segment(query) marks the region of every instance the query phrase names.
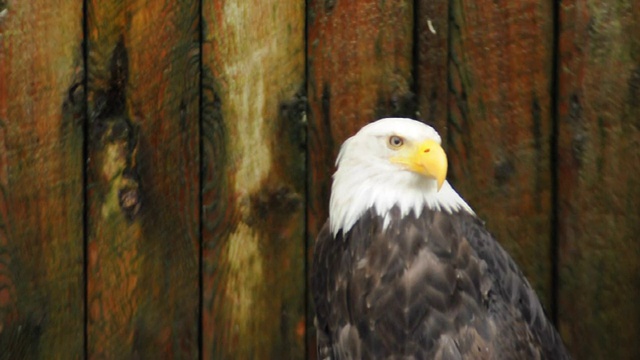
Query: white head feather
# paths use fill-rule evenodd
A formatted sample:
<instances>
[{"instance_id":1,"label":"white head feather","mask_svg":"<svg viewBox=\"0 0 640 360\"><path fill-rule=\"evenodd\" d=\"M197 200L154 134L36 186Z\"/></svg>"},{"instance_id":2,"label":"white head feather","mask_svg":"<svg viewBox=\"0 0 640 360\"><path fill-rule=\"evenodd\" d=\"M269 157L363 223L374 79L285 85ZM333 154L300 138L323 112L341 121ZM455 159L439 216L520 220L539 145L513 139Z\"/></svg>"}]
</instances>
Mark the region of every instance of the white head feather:
<instances>
[{"instance_id":1,"label":"white head feather","mask_svg":"<svg viewBox=\"0 0 640 360\"><path fill-rule=\"evenodd\" d=\"M378 215L384 217L384 227L388 226L390 220L389 212L396 204L404 217L412 211L419 217L424 208L448 212L465 211L473 214L473 211L446 180L438 192L436 180L409 170L391 160L396 152L388 146L389 138L394 135L399 136L411 142L420 142L431 140L441 143L440 136L433 128L418 121L402 118L386 118L366 125L355 135L344 142L336 161L337 170L334 175L330 203L330 229L334 237L341 229L345 234L367 210L373 207Z\"/></svg>"}]
</instances>

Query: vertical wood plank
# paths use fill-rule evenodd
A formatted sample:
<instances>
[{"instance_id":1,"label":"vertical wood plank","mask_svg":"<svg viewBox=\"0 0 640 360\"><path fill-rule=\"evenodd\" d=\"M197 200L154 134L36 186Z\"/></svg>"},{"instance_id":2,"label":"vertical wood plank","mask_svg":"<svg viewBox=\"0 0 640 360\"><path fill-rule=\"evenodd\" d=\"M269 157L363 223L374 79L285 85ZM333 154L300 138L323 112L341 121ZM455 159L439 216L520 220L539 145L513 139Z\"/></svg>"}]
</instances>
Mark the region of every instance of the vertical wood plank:
<instances>
[{"instance_id":1,"label":"vertical wood plank","mask_svg":"<svg viewBox=\"0 0 640 360\"><path fill-rule=\"evenodd\" d=\"M124 1L106 2L91 0L88 8L89 48L88 79L89 118L88 213L88 354L90 358L198 358L199 183L199 1L168 2Z\"/></svg>"},{"instance_id":2,"label":"vertical wood plank","mask_svg":"<svg viewBox=\"0 0 640 360\"><path fill-rule=\"evenodd\" d=\"M308 200L307 213L308 259L310 259L316 236L327 218L331 179L334 169L334 162L341 143L367 123L388 116L416 116L416 99L412 91L413 83L413 1L380 2L371 0L355 1L310 0L308 4L307 14L308 94L310 111L308 125ZM309 309L308 355L311 359L316 357L315 332L313 325L313 310Z\"/></svg>"},{"instance_id":3,"label":"vertical wood plank","mask_svg":"<svg viewBox=\"0 0 640 360\"><path fill-rule=\"evenodd\" d=\"M416 85L416 95L419 114L418 118L435 127L443 139L447 139L448 94L449 90L448 82L449 76L448 72L449 52L449 0L417 0L416 5L416 22L415 26L416 32L414 48L416 49L416 67L415 71Z\"/></svg>"},{"instance_id":4,"label":"vertical wood plank","mask_svg":"<svg viewBox=\"0 0 640 360\"><path fill-rule=\"evenodd\" d=\"M569 0L561 2L560 11L558 141L559 270L559 315L560 331L576 359L627 359L640 358L640 307L637 300L640 296L640 221L640 183L637 178L640 173L640 40L640 3L631 0L618 1Z\"/></svg>"},{"instance_id":5,"label":"vertical wood plank","mask_svg":"<svg viewBox=\"0 0 640 360\"><path fill-rule=\"evenodd\" d=\"M450 85L447 140L450 163L449 176L454 186L476 211L481 218L487 221L487 227L515 259L537 291L548 310L551 302L551 162L550 158L552 57L553 51L553 11L551 3L531 0L505 2L453 0L451 8L449 81Z\"/></svg>"},{"instance_id":6,"label":"vertical wood plank","mask_svg":"<svg viewBox=\"0 0 640 360\"><path fill-rule=\"evenodd\" d=\"M233 358L252 359L301 358L304 354L305 313L304 308L304 210L305 198L304 175L304 100L302 96L305 72L304 33L305 24L304 1L255 0L247 1L206 0L202 5L205 24L203 63L206 70L203 86L204 191L203 198L203 359Z\"/></svg>"},{"instance_id":7,"label":"vertical wood plank","mask_svg":"<svg viewBox=\"0 0 640 360\"><path fill-rule=\"evenodd\" d=\"M83 133L82 128L83 99L80 85L82 74L82 20L82 1L0 1L0 359L62 358L77 359L83 355L84 297L83 293L82 162Z\"/></svg>"}]
</instances>

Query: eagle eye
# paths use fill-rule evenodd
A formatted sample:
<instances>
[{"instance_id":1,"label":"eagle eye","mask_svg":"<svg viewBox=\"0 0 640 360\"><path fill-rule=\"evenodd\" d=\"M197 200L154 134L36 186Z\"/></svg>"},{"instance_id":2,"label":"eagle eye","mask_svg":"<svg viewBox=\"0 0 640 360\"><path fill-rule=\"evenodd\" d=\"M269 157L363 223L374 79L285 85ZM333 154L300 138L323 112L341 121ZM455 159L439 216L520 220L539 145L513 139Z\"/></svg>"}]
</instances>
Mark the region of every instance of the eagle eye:
<instances>
[{"instance_id":1,"label":"eagle eye","mask_svg":"<svg viewBox=\"0 0 640 360\"><path fill-rule=\"evenodd\" d=\"M398 148L402 146L404 142L403 138L396 135L393 135L389 137L389 141L388 142L391 148L397 149Z\"/></svg>"}]
</instances>

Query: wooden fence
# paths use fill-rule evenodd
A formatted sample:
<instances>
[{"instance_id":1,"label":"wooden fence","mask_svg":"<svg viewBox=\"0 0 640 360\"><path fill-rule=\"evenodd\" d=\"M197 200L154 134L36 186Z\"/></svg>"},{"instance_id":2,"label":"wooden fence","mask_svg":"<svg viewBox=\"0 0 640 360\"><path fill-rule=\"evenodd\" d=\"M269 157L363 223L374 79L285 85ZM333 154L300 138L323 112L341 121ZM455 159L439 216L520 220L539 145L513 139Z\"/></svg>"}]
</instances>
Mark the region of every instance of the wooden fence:
<instances>
[{"instance_id":1,"label":"wooden fence","mask_svg":"<svg viewBox=\"0 0 640 360\"><path fill-rule=\"evenodd\" d=\"M415 117L435 125L442 135L450 158L450 180L514 257L535 286L576 359L639 359L640 355L640 2L633 0L492 1L484 0L321 0L206 0L196 1L0 0L0 359L154 358L314 358L314 334L306 277L314 237L326 218L333 162L340 143L367 122L390 115Z\"/></svg>"}]
</instances>

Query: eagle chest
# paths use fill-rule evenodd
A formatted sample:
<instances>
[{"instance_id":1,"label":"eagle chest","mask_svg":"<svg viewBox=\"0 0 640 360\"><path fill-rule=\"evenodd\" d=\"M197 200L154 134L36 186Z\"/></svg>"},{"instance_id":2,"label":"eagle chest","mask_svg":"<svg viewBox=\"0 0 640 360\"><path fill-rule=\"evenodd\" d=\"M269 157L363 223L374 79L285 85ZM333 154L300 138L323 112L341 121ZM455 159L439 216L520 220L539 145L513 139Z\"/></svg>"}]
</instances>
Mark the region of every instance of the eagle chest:
<instances>
[{"instance_id":1,"label":"eagle chest","mask_svg":"<svg viewBox=\"0 0 640 360\"><path fill-rule=\"evenodd\" d=\"M338 346L344 345L347 352L355 357L368 357L366 352L373 354L401 354L418 357L438 357L438 352L459 351L461 344L469 351L489 352L489 342L495 331L487 320L488 297L491 284L484 261L480 260L464 237L456 215L427 211L419 217L411 215L400 218L398 212L392 212L389 224L383 229L383 219L373 214L365 214L344 237L340 233L334 241L339 256L332 256L338 263L329 265L333 270L327 284L327 299L331 309L329 320Z\"/></svg>"}]
</instances>

